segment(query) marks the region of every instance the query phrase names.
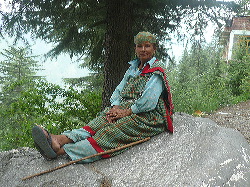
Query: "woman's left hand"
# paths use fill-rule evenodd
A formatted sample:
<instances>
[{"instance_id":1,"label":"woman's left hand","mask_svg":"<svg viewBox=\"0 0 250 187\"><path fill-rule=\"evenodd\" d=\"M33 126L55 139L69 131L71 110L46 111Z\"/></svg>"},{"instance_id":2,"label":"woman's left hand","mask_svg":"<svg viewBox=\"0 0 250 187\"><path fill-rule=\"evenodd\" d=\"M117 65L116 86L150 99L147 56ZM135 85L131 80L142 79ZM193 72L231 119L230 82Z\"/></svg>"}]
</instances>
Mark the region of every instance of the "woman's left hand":
<instances>
[{"instance_id":1,"label":"woman's left hand","mask_svg":"<svg viewBox=\"0 0 250 187\"><path fill-rule=\"evenodd\" d=\"M112 123L117 122L115 121L123 117L128 116L132 114L132 110L130 109L125 109L113 108L109 110L110 111L106 113L106 117L109 123Z\"/></svg>"}]
</instances>

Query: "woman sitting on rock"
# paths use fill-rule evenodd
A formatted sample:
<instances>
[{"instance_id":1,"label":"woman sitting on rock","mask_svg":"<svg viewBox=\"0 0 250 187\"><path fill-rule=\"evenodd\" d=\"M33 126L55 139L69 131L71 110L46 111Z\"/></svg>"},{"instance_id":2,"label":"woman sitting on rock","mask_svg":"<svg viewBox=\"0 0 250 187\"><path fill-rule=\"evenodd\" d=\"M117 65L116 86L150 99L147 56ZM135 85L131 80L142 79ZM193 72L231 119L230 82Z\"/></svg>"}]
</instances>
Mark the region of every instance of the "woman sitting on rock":
<instances>
[{"instance_id":1,"label":"woman sitting on rock","mask_svg":"<svg viewBox=\"0 0 250 187\"><path fill-rule=\"evenodd\" d=\"M145 138L154 136L167 130L173 133L172 118L172 110L173 108L170 91L167 81L165 71L165 66L154 57L156 50L156 37L148 32L140 32L134 37L135 47L135 51L138 58L129 62L130 66L126 72L122 80L113 93L110 99L111 106L107 108L85 126L79 129L75 129L71 131L66 131L59 135L55 135L51 134L41 127L36 125L32 130L32 133L35 144L38 149L43 156L49 159L55 158L59 155L67 154L73 161L81 158L128 144ZM116 155L125 150L121 150L113 153L95 157L82 161L81 163L93 162L102 158L108 158Z\"/></svg>"}]
</instances>

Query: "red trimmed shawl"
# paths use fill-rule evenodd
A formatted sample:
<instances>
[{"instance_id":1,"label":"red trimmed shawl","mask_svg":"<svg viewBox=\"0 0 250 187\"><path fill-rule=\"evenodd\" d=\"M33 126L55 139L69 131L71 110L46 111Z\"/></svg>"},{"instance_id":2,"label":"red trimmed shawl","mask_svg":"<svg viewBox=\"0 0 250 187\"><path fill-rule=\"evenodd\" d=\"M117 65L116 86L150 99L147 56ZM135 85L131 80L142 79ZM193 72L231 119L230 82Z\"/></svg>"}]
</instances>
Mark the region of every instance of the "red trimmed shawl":
<instances>
[{"instance_id":1,"label":"red trimmed shawl","mask_svg":"<svg viewBox=\"0 0 250 187\"><path fill-rule=\"evenodd\" d=\"M143 76L144 76L148 73L153 73L157 71L160 71L164 80L165 87L167 92L167 96L162 99L164 99L164 103L166 111L166 115L167 127L169 131L173 133L174 130L173 125L172 114L173 116L173 109L174 107L172 101L172 96L170 90L170 89L167 78L165 71L162 67L154 67L150 68L149 64L147 64L140 75ZM157 59L154 63L158 61Z\"/></svg>"}]
</instances>

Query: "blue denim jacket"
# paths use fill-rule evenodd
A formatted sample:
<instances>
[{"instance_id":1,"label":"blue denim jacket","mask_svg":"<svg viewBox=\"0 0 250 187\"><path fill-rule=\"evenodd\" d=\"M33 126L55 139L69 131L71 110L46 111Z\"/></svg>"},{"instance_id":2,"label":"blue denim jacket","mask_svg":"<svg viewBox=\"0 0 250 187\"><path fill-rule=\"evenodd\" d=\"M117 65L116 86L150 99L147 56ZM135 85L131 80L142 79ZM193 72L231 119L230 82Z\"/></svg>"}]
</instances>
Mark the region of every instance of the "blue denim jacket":
<instances>
[{"instance_id":1,"label":"blue denim jacket","mask_svg":"<svg viewBox=\"0 0 250 187\"><path fill-rule=\"evenodd\" d=\"M154 110L158 102L158 100L164 88L163 81L160 75L154 74L149 80L146 85L144 91L139 99L137 99L133 105L131 107L133 113L139 113ZM140 62L139 59L136 59L129 62L130 66L131 65L127 71L126 72L122 80L118 86L117 86L110 99L111 105L111 106L116 105L120 105L121 98L120 94L122 91L130 76L135 77L135 76L139 76L141 74L141 70L137 69ZM148 63L151 68L151 65L155 62L156 58L154 56L152 59L147 62L144 66L148 65Z\"/></svg>"}]
</instances>

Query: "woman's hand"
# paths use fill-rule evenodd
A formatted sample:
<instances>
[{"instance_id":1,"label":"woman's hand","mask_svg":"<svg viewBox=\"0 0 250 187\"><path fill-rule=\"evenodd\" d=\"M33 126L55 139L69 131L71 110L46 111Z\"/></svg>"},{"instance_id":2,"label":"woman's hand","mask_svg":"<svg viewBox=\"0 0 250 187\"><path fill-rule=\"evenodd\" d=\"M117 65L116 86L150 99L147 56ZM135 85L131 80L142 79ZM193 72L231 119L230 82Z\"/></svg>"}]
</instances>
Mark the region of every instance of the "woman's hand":
<instances>
[{"instance_id":1,"label":"woman's hand","mask_svg":"<svg viewBox=\"0 0 250 187\"><path fill-rule=\"evenodd\" d=\"M132 114L132 110L130 109L120 109L120 107L118 107L114 106L113 108L109 110L110 111L106 113L106 117L109 123L112 123L117 122L115 121L123 117L128 116Z\"/></svg>"}]
</instances>

